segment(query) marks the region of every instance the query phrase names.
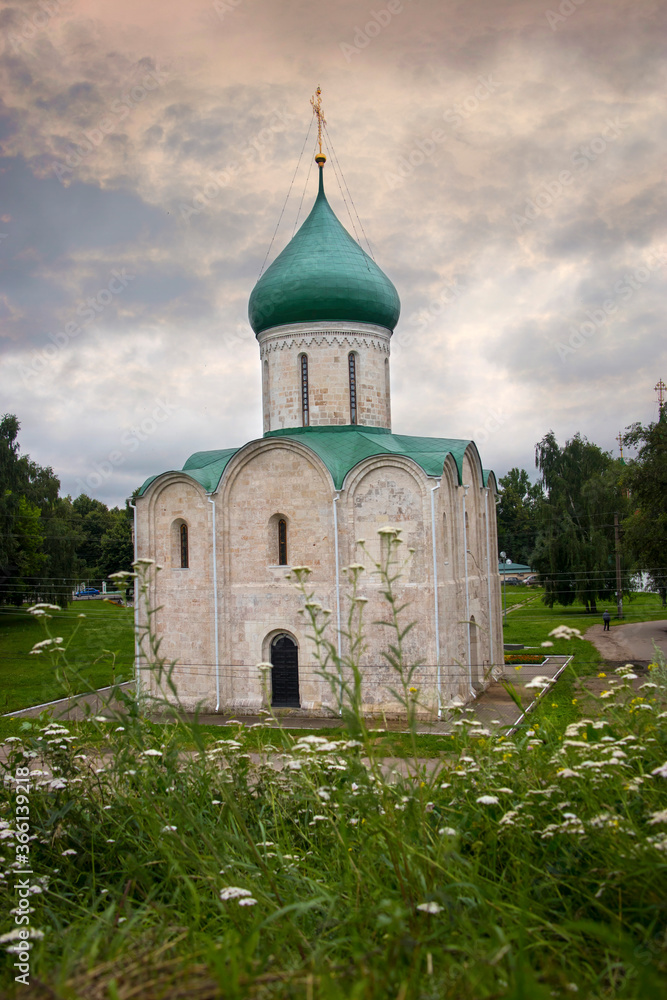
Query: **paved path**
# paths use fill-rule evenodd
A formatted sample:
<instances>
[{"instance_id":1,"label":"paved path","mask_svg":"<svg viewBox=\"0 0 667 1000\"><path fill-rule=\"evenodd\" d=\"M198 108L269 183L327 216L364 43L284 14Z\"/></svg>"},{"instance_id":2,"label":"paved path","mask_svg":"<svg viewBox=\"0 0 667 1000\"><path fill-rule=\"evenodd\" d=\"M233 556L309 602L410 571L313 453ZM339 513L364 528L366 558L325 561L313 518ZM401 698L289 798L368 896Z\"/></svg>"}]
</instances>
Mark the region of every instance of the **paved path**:
<instances>
[{"instance_id":1,"label":"paved path","mask_svg":"<svg viewBox=\"0 0 667 1000\"><path fill-rule=\"evenodd\" d=\"M585 638L594 644L605 660L612 662L639 660L652 662L655 658L654 641L667 657L667 620L649 622L631 623L612 626L608 632L604 632L601 624L590 627L585 634Z\"/></svg>"},{"instance_id":2,"label":"paved path","mask_svg":"<svg viewBox=\"0 0 667 1000\"><path fill-rule=\"evenodd\" d=\"M564 656L548 656L542 665L524 665L519 672L512 666L506 666L501 676L496 680L472 702L468 703L466 715L470 720L476 719L492 731L499 728L513 728L523 715L501 682L508 681L517 690L525 710L531 706L541 689L525 688L531 680L538 676L554 680L570 659ZM326 719L295 715L281 717L282 726L289 729L311 729L340 727L340 720L336 718ZM446 711L442 719L434 722L420 722L416 730L423 734L440 734L450 732L459 716ZM200 723L210 725L225 725L232 717L228 715L207 715L199 716ZM248 726L260 723L267 724L265 716L240 716L236 714L234 718ZM405 722L389 721L385 724L378 720L376 726L392 731L405 731Z\"/></svg>"},{"instance_id":3,"label":"paved path","mask_svg":"<svg viewBox=\"0 0 667 1000\"><path fill-rule=\"evenodd\" d=\"M535 676L542 676L554 681L569 659L563 656L548 656L542 665L524 665L519 672L512 666L506 666L502 675L492 681L488 688L479 695L477 699L467 705L466 717L471 720L476 719L491 731L512 728L517 724L523 714L503 686L502 680L509 681L520 696L525 710L533 703L540 690L525 687ZM98 694L79 696L70 702L66 699L50 703L54 719L62 721L86 718L81 705L87 702L93 715L104 711L100 697L102 691ZM280 717L281 724L288 729L311 729L339 727L341 723L338 718L322 718L296 715ZM438 734L450 732L459 716L446 710L441 720L430 723L424 722L418 725L418 732ZM226 725L232 717L226 714L201 714L198 720L201 724L214 725ZM377 728L382 727L392 731L405 731L405 721L388 721L385 725L378 720ZM12 713L13 717L27 717L39 715L45 706L39 706ZM248 726L259 723L267 724L265 716L240 716L234 716ZM133 682L127 682L129 688Z\"/></svg>"}]
</instances>

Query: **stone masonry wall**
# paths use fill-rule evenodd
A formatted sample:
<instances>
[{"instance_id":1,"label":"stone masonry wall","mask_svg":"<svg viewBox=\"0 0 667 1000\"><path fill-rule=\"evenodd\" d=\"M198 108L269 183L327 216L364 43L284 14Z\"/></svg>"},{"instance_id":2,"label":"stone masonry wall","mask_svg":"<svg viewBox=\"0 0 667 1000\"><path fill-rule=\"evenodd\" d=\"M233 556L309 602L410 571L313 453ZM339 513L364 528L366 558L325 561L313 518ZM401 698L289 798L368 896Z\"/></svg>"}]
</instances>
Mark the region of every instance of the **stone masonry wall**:
<instances>
[{"instance_id":1,"label":"stone masonry wall","mask_svg":"<svg viewBox=\"0 0 667 1000\"><path fill-rule=\"evenodd\" d=\"M349 365L348 356L352 351L356 356L357 407L356 424L377 427L390 427L391 418L389 392L389 355L390 331L366 324L316 323L311 325L299 324L270 329L259 335L262 368L264 431L303 426L301 365L300 356L306 354L308 361L309 426L342 425L351 424Z\"/></svg>"},{"instance_id":2,"label":"stone masonry wall","mask_svg":"<svg viewBox=\"0 0 667 1000\"><path fill-rule=\"evenodd\" d=\"M418 689L422 716L433 716L438 706L437 671L443 708L455 697L466 702L488 678L492 664L503 664L494 493L486 494L476 452L470 447L463 464L464 491L451 456L445 463L439 490L415 463L399 456L369 458L353 469L337 495L326 467L303 443L281 438L250 443L231 459L215 497L218 606L218 672L222 710L244 713L259 711L270 699L270 673L262 675L257 664L269 660L272 638L286 632L298 645L301 713L331 715L334 702L329 685L320 675L301 598L288 578L291 565L308 565L312 570L308 585L322 606L331 610L329 636L336 643L337 596L334 522L338 522L341 620L344 626L351 608L349 583L343 568L352 563L364 564L358 595L365 598L366 646L362 659L365 710L370 714L400 715L400 707L388 690L396 681L382 653L393 638L389 630L373 623L388 616L372 561L383 555L378 529L388 525L401 528L400 558L407 561L395 589L399 603L408 603L402 623L415 622L404 643L407 659L421 662L412 682ZM138 556L152 558L162 566L151 593L151 605L162 608L154 619L163 655L178 662L174 676L185 707L213 710L216 704L212 506L203 490L184 474L170 473L158 478L137 503ZM180 569L173 528L184 520L189 526L190 566ZM288 566L278 566L277 524L286 520ZM435 628L432 498L435 518L439 636ZM468 522L468 572L466 596L463 501L464 492ZM489 522L489 548L486 541L486 518Z\"/></svg>"}]
</instances>

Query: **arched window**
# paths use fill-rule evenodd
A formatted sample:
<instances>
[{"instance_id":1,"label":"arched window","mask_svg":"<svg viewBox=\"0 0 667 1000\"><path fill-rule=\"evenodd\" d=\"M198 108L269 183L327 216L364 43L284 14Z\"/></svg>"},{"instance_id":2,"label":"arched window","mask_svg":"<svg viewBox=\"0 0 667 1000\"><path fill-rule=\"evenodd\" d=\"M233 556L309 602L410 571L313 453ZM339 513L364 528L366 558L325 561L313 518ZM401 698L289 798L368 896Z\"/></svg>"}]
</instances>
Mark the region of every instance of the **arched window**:
<instances>
[{"instance_id":1,"label":"arched window","mask_svg":"<svg viewBox=\"0 0 667 1000\"><path fill-rule=\"evenodd\" d=\"M186 524L182 523L180 527L179 535L180 537L180 564L181 568L189 568L189 553L188 528Z\"/></svg>"},{"instance_id":2,"label":"arched window","mask_svg":"<svg viewBox=\"0 0 667 1000\"><path fill-rule=\"evenodd\" d=\"M390 380L389 358L385 358L384 366L385 370L385 395L386 417L386 425L389 429L391 426L391 403Z\"/></svg>"},{"instance_id":3,"label":"arched window","mask_svg":"<svg viewBox=\"0 0 667 1000\"><path fill-rule=\"evenodd\" d=\"M306 427L309 426L309 396L308 373L308 358L306 354L301 354L299 360L300 365L301 395L302 426Z\"/></svg>"},{"instance_id":4,"label":"arched window","mask_svg":"<svg viewBox=\"0 0 667 1000\"><path fill-rule=\"evenodd\" d=\"M285 519L280 519L278 522L278 564L282 566L288 565L287 554L287 524Z\"/></svg>"},{"instance_id":5,"label":"arched window","mask_svg":"<svg viewBox=\"0 0 667 1000\"><path fill-rule=\"evenodd\" d=\"M268 360L265 359L263 365L263 404L264 426L264 431L267 432L271 430L270 423L270 410L269 367Z\"/></svg>"},{"instance_id":6,"label":"arched window","mask_svg":"<svg viewBox=\"0 0 667 1000\"><path fill-rule=\"evenodd\" d=\"M357 424L357 383L356 360L356 356L354 352L350 352L348 356L349 378L350 410L350 424Z\"/></svg>"}]
</instances>

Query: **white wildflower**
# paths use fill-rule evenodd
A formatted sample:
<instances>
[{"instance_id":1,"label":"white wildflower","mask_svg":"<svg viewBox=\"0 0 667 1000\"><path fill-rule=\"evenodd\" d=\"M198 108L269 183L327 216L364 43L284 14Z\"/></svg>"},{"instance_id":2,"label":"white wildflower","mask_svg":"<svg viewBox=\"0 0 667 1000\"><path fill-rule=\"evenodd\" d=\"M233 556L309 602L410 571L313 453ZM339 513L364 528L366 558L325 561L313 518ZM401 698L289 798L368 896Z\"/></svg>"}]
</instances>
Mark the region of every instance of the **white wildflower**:
<instances>
[{"instance_id":1,"label":"white wildflower","mask_svg":"<svg viewBox=\"0 0 667 1000\"><path fill-rule=\"evenodd\" d=\"M506 813L502 817L499 822L499 825L507 825L505 826L515 825L515 819L519 814L517 810L511 810Z\"/></svg>"},{"instance_id":2,"label":"white wildflower","mask_svg":"<svg viewBox=\"0 0 667 1000\"><path fill-rule=\"evenodd\" d=\"M224 902L235 899L240 899L246 897L251 897L252 893L247 889L232 886L221 889L219 894L222 901Z\"/></svg>"},{"instance_id":3,"label":"white wildflower","mask_svg":"<svg viewBox=\"0 0 667 1000\"><path fill-rule=\"evenodd\" d=\"M417 905L417 910L430 914L436 915L442 912L442 907L434 901L431 901L423 903Z\"/></svg>"},{"instance_id":4,"label":"white wildflower","mask_svg":"<svg viewBox=\"0 0 667 1000\"><path fill-rule=\"evenodd\" d=\"M480 804L489 805L498 804L499 800L497 796L491 795L482 795L476 799L476 802Z\"/></svg>"},{"instance_id":5,"label":"white wildflower","mask_svg":"<svg viewBox=\"0 0 667 1000\"><path fill-rule=\"evenodd\" d=\"M525 686L526 689L533 689L537 688L541 690L548 687L551 682L550 678L543 676L536 676L529 682Z\"/></svg>"}]
</instances>

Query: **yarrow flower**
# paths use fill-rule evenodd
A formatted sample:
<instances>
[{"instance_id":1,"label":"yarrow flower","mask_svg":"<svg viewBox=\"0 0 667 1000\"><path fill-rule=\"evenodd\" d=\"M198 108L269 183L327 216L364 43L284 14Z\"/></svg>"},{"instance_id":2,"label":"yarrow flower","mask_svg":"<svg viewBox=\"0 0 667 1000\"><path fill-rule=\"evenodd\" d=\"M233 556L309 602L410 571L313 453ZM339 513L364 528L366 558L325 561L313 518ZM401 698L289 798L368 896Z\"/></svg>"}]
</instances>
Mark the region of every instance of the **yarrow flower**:
<instances>
[{"instance_id":1,"label":"yarrow flower","mask_svg":"<svg viewBox=\"0 0 667 1000\"><path fill-rule=\"evenodd\" d=\"M245 897L250 898L252 897L252 893L247 889L236 887L227 887L220 890L220 899L224 902L236 899L241 899Z\"/></svg>"},{"instance_id":2,"label":"yarrow flower","mask_svg":"<svg viewBox=\"0 0 667 1000\"><path fill-rule=\"evenodd\" d=\"M582 638L581 630L565 625L561 625L549 632L549 636L559 639L569 640L573 638L583 639Z\"/></svg>"},{"instance_id":3,"label":"yarrow flower","mask_svg":"<svg viewBox=\"0 0 667 1000\"><path fill-rule=\"evenodd\" d=\"M497 796L491 795L482 795L476 799L476 802L480 804L489 805L498 804L499 800Z\"/></svg>"},{"instance_id":4,"label":"yarrow flower","mask_svg":"<svg viewBox=\"0 0 667 1000\"><path fill-rule=\"evenodd\" d=\"M436 915L442 912L442 907L434 901L429 901L417 905L417 910L430 914Z\"/></svg>"},{"instance_id":5,"label":"yarrow flower","mask_svg":"<svg viewBox=\"0 0 667 1000\"><path fill-rule=\"evenodd\" d=\"M550 678L543 676L536 676L524 686L527 689L533 689L537 688L541 690L549 686L550 682L551 684Z\"/></svg>"}]
</instances>

